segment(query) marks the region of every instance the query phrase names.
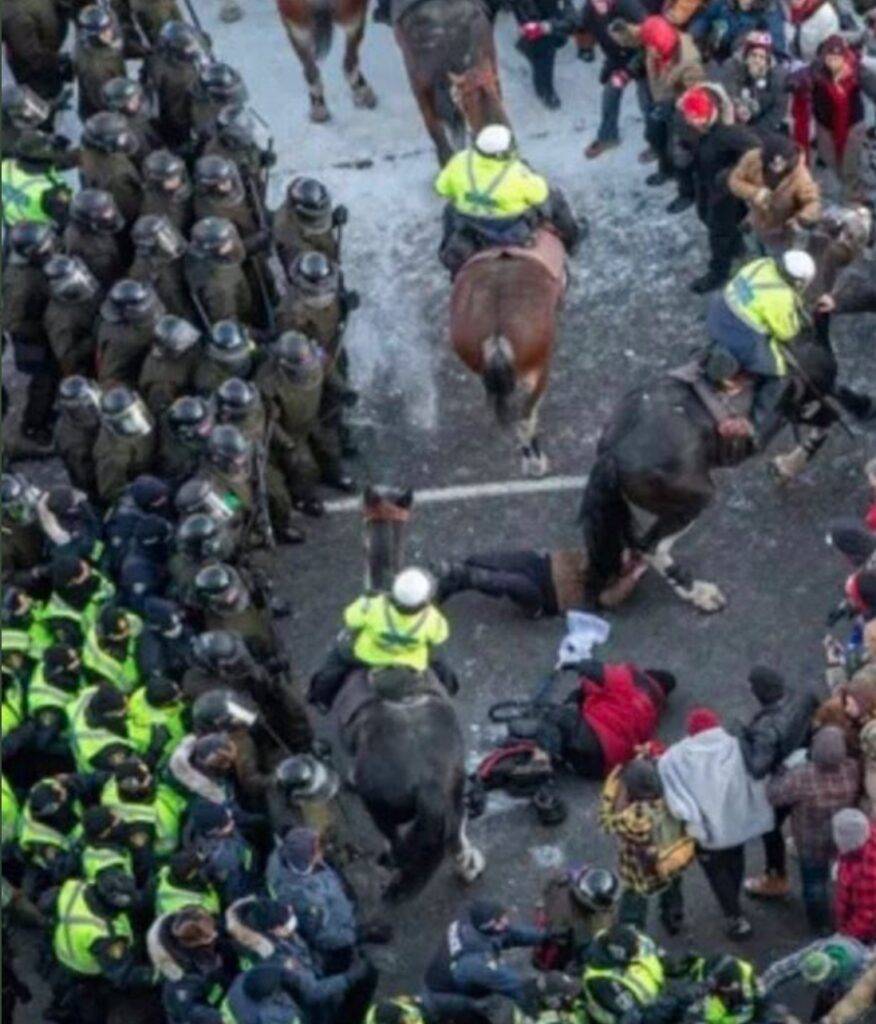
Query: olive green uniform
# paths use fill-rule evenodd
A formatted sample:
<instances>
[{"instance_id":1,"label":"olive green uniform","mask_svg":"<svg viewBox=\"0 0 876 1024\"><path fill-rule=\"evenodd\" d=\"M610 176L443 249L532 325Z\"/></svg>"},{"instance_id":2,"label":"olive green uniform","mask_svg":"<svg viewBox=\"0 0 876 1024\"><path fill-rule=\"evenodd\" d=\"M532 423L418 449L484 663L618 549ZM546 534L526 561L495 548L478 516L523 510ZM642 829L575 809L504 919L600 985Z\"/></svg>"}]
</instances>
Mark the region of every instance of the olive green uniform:
<instances>
[{"instance_id":1,"label":"olive green uniform","mask_svg":"<svg viewBox=\"0 0 876 1024\"><path fill-rule=\"evenodd\" d=\"M192 125L191 89L198 78L198 67L196 63L179 63L170 59L164 53L156 52L149 57L146 64L148 78L154 89L158 99L159 127L170 148L175 150L189 144Z\"/></svg>"},{"instance_id":2,"label":"olive green uniform","mask_svg":"<svg viewBox=\"0 0 876 1024\"><path fill-rule=\"evenodd\" d=\"M98 497L103 504L108 505L116 501L124 489L136 476L149 472L154 464L156 442L154 430L148 434L129 437L120 436L101 425L94 447Z\"/></svg>"},{"instance_id":3,"label":"olive green uniform","mask_svg":"<svg viewBox=\"0 0 876 1024\"><path fill-rule=\"evenodd\" d=\"M188 236L194 218L192 197L190 188L185 187L175 194L169 194L146 180L143 187L143 194L141 208L141 216L150 215L157 215L166 217L184 236Z\"/></svg>"},{"instance_id":4,"label":"olive green uniform","mask_svg":"<svg viewBox=\"0 0 876 1024\"><path fill-rule=\"evenodd\" d=\"M157 472L162 478L175 482L185 481L195 474L201 461L203 445L197 442L189 442L178 438L174 435L167 418L166 409L159 423L159 436L157 456Z\"/></svg>"},{"instance_id":5,"label":"olive green uniform","mask_svg":"<svg viewBox=\"0 0 876 1024\"><path fill-rule=\"evenodd\" d=\"M71 256L79 256L104 288L108 289L115 281L124 276L127 264L122 251L118 236L113 234L92 233L71 222L66 228L63 235L64 251Z\"/></svg>"},{"instance_id":6,"label":"olive green uniform","mask_svg":"<svg viewBox=\"0 0 876 1024\"><path fill-rule=\"evenodd\" d=\"M90 495L95 493L97 484L94 448L99 430L99 423L83 423L73 412L61 408L54 429L54 446L66 469L74 487L80 488Z\"/></svg>"},{"instance_id":7,"label":"olive green uniform","mask_svg":"<svg viewBox=\"0 0 876 1024\"><path fill-rule=\"evenodd\" d=\"M223 319L235 319L243 323L251 323L254 309L253 294L243 269L243 248L231 261L203 258L189 250L185 257L185 272L190 289L198 298L211 324Z\"/></svg>"},{"instance_id":8,"label":"olive green uniform","mask_svg":"<svg viewBox=\"0 0 876 1024\"><path fill-rule=\"evenodd\" d=\"M5 0L2 6L2 35L6 57L12 74L18 83L29 87L44 99L51 100L57 97L63 86L59 56L67 29L67 20L62 15L53 0Z\"/></svg>"},{"instance_id":9,"label":"olive green uniform","mask_svg":"<svg viewBox=\"0 0 876 1024\"><path fill-rule=\"evenodd\" d=\"M151 44L155 45L162 26L169 21L186 21L176 0L130 0L129 5L132 18L136 18L137 23Z\"/></svg>"},{"instance_id":10,"label":"olive green uniform","mask_svg":"<svg viewBox=\"0 0 876 1024\"><path fill-rule=\"evenodd\" d=\"M63 302L53 298L48 303L44 321L50 344L62 376L77 374L93 375L96 346L95 332L100 303L100 295L90 299L75 303Z\"/></svg>"},{"instance_id":11,"label":"olive green uniform","mask_svg":"<svg viewBox=\"0 0 876 1024\"><path fill-rule=\"evenodd\" d=\"M274 213L272 219L272 233L281 257L287 266L300 253L306 251L314 251L323 253L337 263L340 257L337 230L332 228L315 233L308 232L303 229L294 210L284 203Z\"/></svg>"},{"instance_id":12,"label":"olive green uniform","mask_svg":"<svg viewBox=\"0 0 876 1024\"><path fill-rule=\"evenodd\" d=\"M140 215L143 197L143 183L139 171L131 158L123 153L101 153L84 147L81 158L80 171L84 187L100 189L108 192L112 195L125 222L130 227Z\"/></svg>"},{"instance_id":13,"label":"olive green uniform","mask_svg":"<svg viewBox=\"0 0 876 1024\"><path fill-rule=\"evenodd\" d=\"M168 358L159 355L154 347L148 353L141 368L138 381L138 390L157 422L161 422L164 413L178 396L192 393L195 368L203 357L200 347L195 345L176 358Z\"/></svg>"},{"instance_id":14,"label":"olive green uniform","mask_svg":"<svg viewBox=\"0 0 876 1024\"><path fill-rule=\"evenodd\" d=\"M97 330L98 360L98 382L105 387L118 382L136 389L142 365L152 346L155 324L166 311L158 300L146 315L134 322L116 323L101 318Z\"/></svg>"},{"instance_id":15,"label":"olive green uniform","mask_svg":"<svg viewBox=\"0 0 876 1024\"><path fill-rule=\"evenodd\" d=\"M142 255L136 255L128 272L128 277L151 284L167 312L193 322L197 322L197 314L191 300L185 275L182 257L174 260Z\"/></svg>"},{"instance_id":16,"label":"olive green uniform","mask_svg":"<svg viewBox=\"0 0 876 1024\"><path fill-rule=\"evenodd\" d=\"M102 90L105 83L116 77L125 77L126 73L124 56L120 49L99 45L83 45L80 40L75 47L73 60L78 84L78 107L80 118L83 123L92 115L105 109Z\"/></svg>"}]
</instances>

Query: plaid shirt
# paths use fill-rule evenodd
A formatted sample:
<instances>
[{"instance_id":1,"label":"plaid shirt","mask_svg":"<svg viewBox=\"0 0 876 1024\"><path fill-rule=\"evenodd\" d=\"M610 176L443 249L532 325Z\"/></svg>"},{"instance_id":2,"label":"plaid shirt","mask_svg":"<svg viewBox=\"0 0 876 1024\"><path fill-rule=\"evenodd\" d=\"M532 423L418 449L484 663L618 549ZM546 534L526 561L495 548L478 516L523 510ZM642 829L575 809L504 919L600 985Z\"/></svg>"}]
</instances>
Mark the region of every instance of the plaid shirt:
<instances>
[{"instance_id":1,"label":"plaid shirt","mask_svg":"<svg viewBox=\"0 0 876 1024\"><path fill-rule=\"evenodd\" d=\"M836 768L826 768L809 762L775 776L767 782L767 796L774 807L791 807L790 828L802 860L827 864L835 855L831 829L831 819L836 811L855 805L861 788L861 771L859 763L851 758L845 758Z\"/></svg>"},{"instance_id":2,"label":"plaid shirt","mask_svg":"<svg viewBox=\"0 0 876 1024\"><path fill-rule=\"evenodd\" d=\"M870 827L870 835L863 848L839 858L835 902L835 923L838 931L868 944L876 943L876 822Z\"/></svg>"},{"instance_id":3,"label":"plaid shirt","mask_svg":"<svg viewBox=\"0 0 876 1024\"><path fill-rule=\"evenodd\" d=\"M616 836L619 841L618 864L618 874L624 886L645 895L660 891L666 884L656 870L657 849L655 831L655 824L661 814L668 815L668 810L663 800L630 802L620 810L616 809L620 789L619 776L622 766L618 766L608 776L603 788L599 813L599 822L605 832Z\"/></svg>"}]
</instances>

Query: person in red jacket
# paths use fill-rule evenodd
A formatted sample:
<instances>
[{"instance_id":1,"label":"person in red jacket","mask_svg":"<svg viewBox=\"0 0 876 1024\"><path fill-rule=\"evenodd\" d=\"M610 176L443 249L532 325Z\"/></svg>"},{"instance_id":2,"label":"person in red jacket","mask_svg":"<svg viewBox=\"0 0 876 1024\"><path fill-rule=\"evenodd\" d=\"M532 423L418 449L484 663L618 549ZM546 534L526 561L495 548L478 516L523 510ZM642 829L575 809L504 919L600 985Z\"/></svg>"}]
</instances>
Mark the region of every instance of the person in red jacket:
<instances>
[{"instance_id":1,"label":"person in red jacket","mask_svg":"<svg viewBox=\"0 0 876 1024\"><path fill-rule=\"evenodd\" d=\"M868 944L876 942L876 825L860 810L847 808L836 813L832 820L833 840L839 852L835 895L834 914L836 931Z\"/></svg>"},{"instance_id":2,"label":"person in red jacket","mask_svg":"<svg viewBox=\"0 0 876 1024\"><path fill-rule=\"evenodd\" d=\"M667 698L675 687L676 681L672 673L654 669L642 670L630 663L606 663L596 660L586 660L574 667L580 672L578 687L569 694L562 705L547 712L541 723L535 740L555 758L586 779L602 779L615 767L630 760L640 748L653 742Z\"/></svg>"},{"instance_id":3,"label":"person in red jacket","mask_svg":"<svg viewBox=\"0 0 876 1024\"><path fill-rule=\"evenodd\" d=\"M812 106L816 129L816 138L819 155L826 165L837 175L848 197L859 195L858 166L861 148L866 130L864 103L860 77L860 62L856 53L840 34L828 36L819 48L819 59L815 62L812 83Z\"/></svg>"}]
</instances>

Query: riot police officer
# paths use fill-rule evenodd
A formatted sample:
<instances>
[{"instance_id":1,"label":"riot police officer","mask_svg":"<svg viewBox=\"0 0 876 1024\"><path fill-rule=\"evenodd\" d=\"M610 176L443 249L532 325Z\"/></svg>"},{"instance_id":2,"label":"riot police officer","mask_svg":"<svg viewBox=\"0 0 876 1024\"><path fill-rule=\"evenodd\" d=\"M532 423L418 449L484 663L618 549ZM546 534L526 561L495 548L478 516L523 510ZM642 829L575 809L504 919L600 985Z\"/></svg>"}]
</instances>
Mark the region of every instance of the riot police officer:
<instances>
[{"instance_id":1,"label":"riot police officer","mask_svg":"<svg viewBox=\"0 0 876 1024\"><path fill-rule=\"evenodd\" d=\"M43 320L50 298L48 284L42 268L57 250L57 236L50 224L22 220L9 230L9 255L2 278L2 329L12 342L16 368L29 377L21 423L21 432L24 437L42 445L50 444L52 437L52 410L59 374Z\"/></svg>"},{"instance_id":2,"label":"riot police officer","mask_svg":"<svg viewBox=\"0 0 876 1024\"><path fill-rule=\"evenodd\" d=\"M102 86L102 95L106 109L125 117L128 127L136 140L136 148L131 155L139 170L147 154L162 147L162 140L157 128L149 114L145 91L140 83L126 77L112 78Z\"/></svg>"},{"instance_id":3,"label":"riot police officer","mask_svg":"<svg viewBox=\"0 0 876 1024\"><path fill-rule=\"evenodd\" d=\"M235 163L221 156L210 155L199 158L194 171L195 189L194 211L196 219L200 220L207 217L223 218L235 225L247 254L252 254L265 244L265 236L259 229L254 215L247 202L242 180Z\"/></svg>"},{"instance_id":4,"label":"riot police officer","mask_svg":"<svg viewBox=\"0 0 876 1024\"><path fill-rule=\"evenodd\" d=\"M62 375L87 374L93 370L96 346L95 337L95 321L100 305L100 285L80 256L56 255L43 266L48 283L50 298L46 309L44 323L54 357Z\"/></svg>"},{"instance_id":5,"label":"riot police officer","mask_svg":"<svg viewBox=\"0 0 876 1024\"><path fill-rule=\"evenodd\" d=\"M150 348L156 324L166 311L151 285L142 281L123 278L113 285L100 309L100 319L97 330L98 354L98 381L103 387L115 383L124 383L131 387L136 386L142 365Z\"/></svg>"},{"instance_id":6,"label":"riot police officer","mask_svg":"<svg viewBox=\"0 0 876 1024\"><path fill-rule=\"evenodd\" d=\"M222 528L215 518L205 513L195 513L184 518L178 526L175 537L175 550L168 563L170 580L168 594L181 604L190 606L195 602L194 581L201 568L209 561L217 559L228 559L232 557L233 547L229 535Z\"/></svg>"},{"instance_id":7,"label":"riot police officer","mask_svg":"<svg viewBox=\"0 0 876 1024\"><path fill-rule=\"evenodd\" d=\"M197 222L192 229L190 245L185 258L185 272L194 302L206 330L218 320L235 319L246 323L251 322L254 306L252 292L243 269L245 250L235 226L223 218L209 217Z\"/></svg>"},{"instance_id":8,"label":"riot police officer","mask_svg":"<svg viewBox=\"0 0 876 1024\"><path fill-rule=\"evenodd\" d=\"M143 215L134 223L131 236L135 249L135 256L129 271L129 278L150 283L167 312L192 321L196 316L184 274L183 259L186 249L186 243L179 231L166 217L157 215Z\"/></svg>"},{"instance_id":9,"label":"riot police officer","mask_svg":"<svg viewBox=\"0 0 876 1024\"><path fill-rule=\"evenodd\" d=\"M167 408L160 425L158 464L162 476L174 482L182 481L192 476L200 465L213 425L213 408L200 396L185 395L178 398Z\"/></svg>"},{"instance_id":10,"label":"riot police officer","mask_svg":"<svg viewBox=\"0 0 876 1024\"><path fill-rule=\"evenodd\" d=\"M46 550L46 539L37 517L37 502L41 493L31 486L25 477L16 473L3 473L0 512L2 516L3 542L3 578L6 580L20 573L35 569L44 561Z\"/></svg>"},{"instance_id":11,"label":"riot police officer","mask_svg":"<svg viewBox=\"0 0 876 1024\"><path fill-rule=\"evenodd\" d=\"M297 254L304 251L315 251L324 253L328 258L338 262L340 258L340 232L348 217L346 207L338 206L333 209L330 196L324 185L314 178L297 176L288 184L283 204L273 213L272 230L281 257L288 266Z\"/></svg>"},{"instance_id":12,"label":"riot police officer","mask_svg":"<svg viewBox=\"0 0 876 1024\"><path fill-rule=\"evenodd\" d=\"M93 495L96 491L96 472L94 456L94 447L100 427L99 403L100 391L95 382L81 375L73 375L63 379L59 385L57 402L58 414L55 424L54 442L55 450L63 463L73 486Z\"/></svg>"},{"instance_id":13,"label":"riot police officer","mask_svg":"<svg viewBox=\"0 0 876 1024\"><path fill-rule=\"evenodd\" d=\"M181 158L165 149L150 152L143 162L142 169L144 182L141 215L158 215L166 217L181 233L187 234L193 222L192 190L185 163Z\"/></svg>"},{"instance_id":14,"label":"riot police officer","mask_svg":"<svg viewBox=\"0 0 876 1024\"><path fill-rule=\"evenodd\" d=\"M112 195L121 214L127 224L131 225L140 214L143 196L142 181L133 158L137 153L137 137L123 115L107 111L103 111L93 115L85 122L82 135L80 166L84 187L103 189Z\"/></svg>"},{"instance_id":15,"label":"riot police officer","mask_svg":"<svg viewBox=\"0 0 876 1024\"><path fill-rule=\"evenodd\" d=\"M221 320L214 324L206 340L204 351L204 357L196 368L194 379L196 391L203 394L211 394L218 390L224 382L232 378L247 378L253 373L257 351L255 343L249 331L235 320Z\"/></svg>"},{"instance_id":16,"label":"riot police officer","mask_svg":"<svg viewBox=\"0 0 876 1024\"><path fill-rule=\"evenodd\" d=\"M129 0L129 4L131 17L153 48L157 45L161 31L165 24L172 21L180 23L185 21L176 0Z\"/></svg>"},{"instance_id":17,"label":"riot police officer","mask_svg":"<svg viewBox=\"0 0 876 1024\"><path fill-rule=\"evenodd\" d=\"M197 81L191 86L192 102L192 127L199 144L203 144L213 133L219 111L230 103L245 103L248 98L247 89L239 73L231 66L223 62L212 60L202 66Z\"/></svg>"},{"instance_id":18,"label":"riot police officer","mask_svg":"<svg viewBox=\"0 0 876 1024\"><path fill-rule=\"evenodd\" d=\"M154 460L156 444L153 420L141 398L125 386L115 386L103 394L100 404L101 424L95 446L95 454L98 497L105 505L115 501L129 482L142 473L148 472Z\"/></svg>"},{"instance_id":19,"label":"riot police officer","mask_svg":"<svg viewBox=\"0 0 876 1024\"><path fill-rule=\"evenodd\" d=\"M84 189L74 196L70 205L69 220L63 236L65 251L71 256L79 256L103 288L109 288L124 272L127 263L122 247L120 232L124 227L124 220L112 195L108 192L96 189Z\"/></svg>"},{"instance_id":20,"label":"riot police officer","mask_svg":"<svg viewBox=\"0 0 876 1024\"><path fill-rule=\"evenodd\" d=\"M158 34L156 47L146 62L147 77L153 88L158 101L158 122L161 133L170 148L177 150L189 144L192 125L192 101L191 90L198 78L199 66L205 55L205 42L197 30L182 20L171 20L163 24Z\"/></svg>"},{"instance_id":21,"label":"riot police officer","mask_svg":"<svg viewBox=\"0 0 876 1024\"><path fill-rule=\"evenodd\" d=\"M276 155L271 149L263 150L257 143L253 116L242 103L232 103L222 108L217 114L214 133L204 148L204 154L222 157L234 163L244 183L251 182L263 195L265 182L265 171L276 163Z\"/></svg>"},{"instance_id":22,"label":"riot police officer","mask_svg":"<svg viewBox=\"0 0 876 1024\"><path fill-rule=\"evenodd\" d=\"M193 385L195 369L201 357L200 334L190 321L168 313L157 321L153 333L153 342L140 371L138 389L157 422L161 421L163 414L177 398L194 390Z\"/></svg>"},{"instance_id":23,"label":"riot police officer","mask_svg":"<svg viewBox=\"0 0 876 1024\"><path fill-rule=\"evenodd\" d=\"M80 119L84 123L93 115L103 109L102 86L111 79L125 76L125 64L123 52L123 37L116 15L107 7L94 4L82 8L77 17L77 37L73 60L78 86L78 107Z\"/></svg>"},{"instance_id":24,"label":"riot police officer","mask_svg":"<svg viewBox=\"0 0 876 1024\"><path fill-rule=\"evenodd\" d=\"M37 139L45 142L44 160L59 171L77 167L79 156L78 150L72 147L67 136L52 133L52 123L55 111L53 104L45 100L27 86L13 83L2 88L2 129L6 152L17 155L19 141L24 137L36 133Z\"/></svg>"}]
</instances>

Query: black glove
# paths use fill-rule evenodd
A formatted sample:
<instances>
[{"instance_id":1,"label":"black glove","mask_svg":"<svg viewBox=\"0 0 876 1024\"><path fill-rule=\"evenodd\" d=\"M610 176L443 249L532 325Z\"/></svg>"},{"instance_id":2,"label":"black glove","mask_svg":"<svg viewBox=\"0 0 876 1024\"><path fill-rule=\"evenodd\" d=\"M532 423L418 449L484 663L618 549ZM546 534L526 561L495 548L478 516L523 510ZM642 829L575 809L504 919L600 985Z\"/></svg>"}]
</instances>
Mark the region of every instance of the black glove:
<instances>
[{"instance_id":1,"label":"black glove","mask_svg":"<svg viewBox=\"0 0 876 1024\"><path fill-rule=\"evenodd\" d=\"M346 206L342 205L338 205L334 210L332 216L332 220L333 226L344 226L348 221L348 210Z\"/></svg>"},{"instance_id":2,"label":"black glove","mask_svg":"<svg viewBox=\"0 0 876 1024\"><path fill-rule=\"evenodd\" d=\"M342 297L342 302L346 313L356 310L360 307L361 302L359 293L355 290L345 290Z\"/></svg>"},{"instance_id":3,"label":"black glove","mask_svg":"<svg viewBox=\"0 0 876 1024\"><path fill-rule=\"evenodd\" d=\"M261 167L268 168L273 167L277 161L277 154L272 148L261 153L260 160Z\"/></svg>"}]
</instances>

